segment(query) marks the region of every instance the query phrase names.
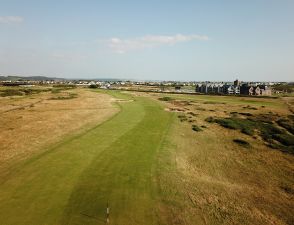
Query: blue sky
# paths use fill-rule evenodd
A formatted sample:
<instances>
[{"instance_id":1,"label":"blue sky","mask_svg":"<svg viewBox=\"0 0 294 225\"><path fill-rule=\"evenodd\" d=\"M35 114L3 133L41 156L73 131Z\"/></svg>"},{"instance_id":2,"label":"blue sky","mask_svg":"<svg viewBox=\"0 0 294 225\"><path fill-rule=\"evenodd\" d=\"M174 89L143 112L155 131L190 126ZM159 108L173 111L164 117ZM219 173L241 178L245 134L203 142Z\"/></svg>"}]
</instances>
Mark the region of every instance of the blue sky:
<instances>
[{"instance_id":1,"label":"blue sky","mask_svg":"<svg viewBox=\"0 0 294 225\"><path fill-rule=\"evenodd\" d=\"M239 79L246 81L253 80L270 81L294 81L294 0L208 0L204 1L190 0L151 0L145 1L115 0L52 0L48 1L32 0L0 0L0 75L40 75L71 78L122 78L146 80L211 80L215 81Z\"/></svg>"}]
</instances>

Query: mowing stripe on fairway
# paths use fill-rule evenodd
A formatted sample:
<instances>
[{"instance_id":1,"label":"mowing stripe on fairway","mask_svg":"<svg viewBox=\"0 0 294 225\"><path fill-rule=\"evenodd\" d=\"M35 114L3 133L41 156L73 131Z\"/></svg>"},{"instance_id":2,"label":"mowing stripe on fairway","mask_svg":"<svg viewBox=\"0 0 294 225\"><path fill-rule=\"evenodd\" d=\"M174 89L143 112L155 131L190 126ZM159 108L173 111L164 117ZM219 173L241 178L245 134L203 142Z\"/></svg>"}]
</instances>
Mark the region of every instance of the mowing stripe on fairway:
<instances>
[{"instance_id":1,"label":"mowing stripe on fairway","mask_svg":"<svg viewBox=\"0 0 294 225\"><path fill-rule=\"evenodd\" d=\"M156 102L146 98L136 97L134 101L121 103L122 111L110 120L80 136L56 147L48 154L44 154L19 169L4 182L0 186L0 221L5 224L100 224L105 219L106 205L108 201L111 209L110 216L111 224L155 224L154 213L152 209L154 204L153 192L153 168L156 157L156 153L170 121L171 115L163 110ZM117 93L112 93L115 97L125 98L127 97Z\"/></svg>"}]
</instances>

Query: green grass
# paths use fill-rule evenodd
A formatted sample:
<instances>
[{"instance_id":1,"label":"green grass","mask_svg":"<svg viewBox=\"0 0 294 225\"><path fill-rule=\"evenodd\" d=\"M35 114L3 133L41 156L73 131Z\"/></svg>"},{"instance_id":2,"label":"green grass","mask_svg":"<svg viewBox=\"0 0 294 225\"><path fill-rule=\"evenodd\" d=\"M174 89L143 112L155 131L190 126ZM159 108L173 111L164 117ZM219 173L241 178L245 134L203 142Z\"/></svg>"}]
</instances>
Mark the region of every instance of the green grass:
<instances>
[{"instance_id":1,"label":"green grass","mask_svg":"<svg viewBox=\"0 0 294 225\"><path fill-rule=\"evenodd\" d=\"M132 97L115 92L109 92L115 97L127 99L133 98L133 102L125 102L120 104L121 112L109 120L87 132L82 135L68 139L45 152L10 170L12 172L0 180L0 222L6 225L19 224L104 224L107 201L110 207L110 215L111 224L154 224L156 220L156 213L154 209L154 202L157 198L156 193L155 170L154 165L167 129L173 117L171 113L165 112L159 104L152 100L140 97Z\"/></svg>"}]
</instances>

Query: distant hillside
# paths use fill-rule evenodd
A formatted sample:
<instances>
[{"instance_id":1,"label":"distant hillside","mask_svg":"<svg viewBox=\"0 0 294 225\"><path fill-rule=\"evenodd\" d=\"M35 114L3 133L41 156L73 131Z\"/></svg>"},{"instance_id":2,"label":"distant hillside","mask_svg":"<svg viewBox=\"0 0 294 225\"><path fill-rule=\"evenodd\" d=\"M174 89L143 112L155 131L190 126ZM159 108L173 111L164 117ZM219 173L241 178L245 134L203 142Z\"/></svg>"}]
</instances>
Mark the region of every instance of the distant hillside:
<instances>
[{"instance_id":1,"label":"distant hillside","mask_svg":"<svg viewBox=\"0 0 294 225\"><path fill-rule=\"evenodd\" d=\"M48 80L52 81L50 80L66 80L63 78L48 77L42 76L31 76L27 77L19 76L0 76L0 81L5 81L9 80L14 81L35 81Z\"/></svg>"}]
</instances>

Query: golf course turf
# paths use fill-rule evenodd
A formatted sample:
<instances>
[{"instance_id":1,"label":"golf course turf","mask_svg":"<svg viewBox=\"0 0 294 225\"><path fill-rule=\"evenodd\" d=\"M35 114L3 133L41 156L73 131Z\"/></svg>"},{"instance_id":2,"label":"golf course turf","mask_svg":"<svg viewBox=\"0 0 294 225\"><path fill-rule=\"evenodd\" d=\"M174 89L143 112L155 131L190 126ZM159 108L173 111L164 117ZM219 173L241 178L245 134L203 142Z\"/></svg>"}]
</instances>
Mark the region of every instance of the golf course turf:
<instances>
[{"instance_id":1,"label":"golf course turf","mask_svg":"<svg viewBox=\"0 0 294 225\"><path fill-rule=\"evenodd\" d=\"M0 222L5 225L16 224L104 224L106 217L106 206L110 206L110 224L156 224L156 215L154 211L157 190L156 183L156 158L163 140L174 115L163 110L162 106L149 98L135 97L117 92L110 92L113 97L132 101L121 102L116 104L121 108L120 112L107 121L80 135L67 139L41 154L36 156L12 169L11 173L1 179L0 188Z\"/></svg>"}]
</instances>

